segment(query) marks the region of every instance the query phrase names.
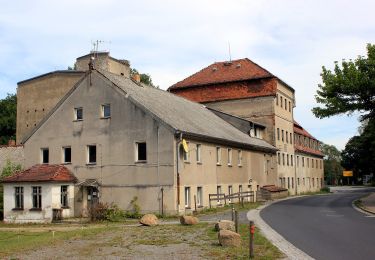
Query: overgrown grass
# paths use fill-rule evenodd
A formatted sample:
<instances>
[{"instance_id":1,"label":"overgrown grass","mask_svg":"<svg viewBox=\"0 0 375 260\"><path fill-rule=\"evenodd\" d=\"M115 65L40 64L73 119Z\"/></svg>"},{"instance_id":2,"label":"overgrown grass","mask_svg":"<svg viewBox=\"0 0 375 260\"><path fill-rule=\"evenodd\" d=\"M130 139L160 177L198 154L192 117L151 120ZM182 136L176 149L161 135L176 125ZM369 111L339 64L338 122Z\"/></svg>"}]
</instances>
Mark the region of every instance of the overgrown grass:
<instances>
[{"instance_id":1,"label":"overgrown grass","mask_svg":"<svg viewBox=\"0 0 375 260\"><path fill-rule=\"evenodd\" d=\"M110 230L114 228L110 226L97 226L93 227L83 227L80 229L68 231L55 231L49 230L37 232L31 232L21 228L17 229L17 231L0 231L0 257L4 257L9 255L15 252L31 249L36 249L48 245L53 245L58 242L64 240L70 239L87 238L104 231Z\"/></svg>"},{"instance_id":2,"label":"overgrown grass","mask_svg":"<svg viewBox=\"0 0 375 260\"><path fill-rule=\"evenodd\" d=\"M239 203L229 204L224 206L218 207L209 208L205 208L202 210L197 212L196 215L203 215L214 214L227 211L232 209L233 206L237 211L248 210L254 209L257 208L263 204L262 202L247 202L243 204L243 207L241 203Z\"/></svg>"}]
</instances>

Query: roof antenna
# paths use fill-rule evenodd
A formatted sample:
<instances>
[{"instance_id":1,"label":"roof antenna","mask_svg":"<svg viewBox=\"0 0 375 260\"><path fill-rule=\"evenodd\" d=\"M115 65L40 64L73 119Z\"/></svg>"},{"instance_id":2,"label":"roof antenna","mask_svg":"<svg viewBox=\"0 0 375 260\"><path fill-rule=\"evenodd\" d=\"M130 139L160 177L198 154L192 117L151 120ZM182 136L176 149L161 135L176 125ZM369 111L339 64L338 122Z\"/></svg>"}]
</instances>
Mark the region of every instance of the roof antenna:
<instances>
[{"instance_id":1,"label":"roof antenna","mask_svg":"<svg viewBox=\"0 0 375 260\"><path fill-rule=\"evenodd\" d=\"M231 50L230 43L228 40L228 44L229 56L229 62L231 62L232 61L231 56Z\"/></svg>"}]
</instances>

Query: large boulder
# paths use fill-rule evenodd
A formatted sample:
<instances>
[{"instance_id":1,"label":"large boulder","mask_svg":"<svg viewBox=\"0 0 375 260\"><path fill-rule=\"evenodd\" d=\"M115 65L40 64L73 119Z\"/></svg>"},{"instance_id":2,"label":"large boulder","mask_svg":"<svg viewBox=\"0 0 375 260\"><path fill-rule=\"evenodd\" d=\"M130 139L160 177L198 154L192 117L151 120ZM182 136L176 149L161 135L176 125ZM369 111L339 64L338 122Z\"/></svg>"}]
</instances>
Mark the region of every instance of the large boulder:
<instances>
[{"instance_id":1,"label":"large boulder","mask_svg":"<svg viewBox=\"0 0 375 260\"><path fill-rule=\"evenodd\" d=\"M153 214L145 214L139 221L142 225L151 226L159 225L158 224L158 218Z\"/></svg>"},{"instance_id":2,"label":"large boulder","mask_svg":"<svg viewBox=\"0 0 375 260\"><path fill-rule=\"evenodd\" d=\"M198 223L199 222L198 218L197 218L193 216L181 216L180 219L180 223L183 225L194 225Z\"/></svg>"},{"instance_id":3,"label":"large boulder","mask_svg":"<svg viewBox=\"0 0 375 260\"><path fill-rule=\"evenodd\" d=\"M215 224L215 229L216 231L225 230L229 230L234 232L235 230L235 223L233 221L227 220L221 220Z\"/></svg>"},{"instance_id":4,"label":"large boulder","mask_svg":"<svg viewBox=\"0 0 375 260\"><path fill-rule=\"evenodd\" d=\"M226 247L237 247L241 246L241 237L239 234L229 230L220 230L218 234L218 237L220 245Z\"/></svg>"}]
</instances>

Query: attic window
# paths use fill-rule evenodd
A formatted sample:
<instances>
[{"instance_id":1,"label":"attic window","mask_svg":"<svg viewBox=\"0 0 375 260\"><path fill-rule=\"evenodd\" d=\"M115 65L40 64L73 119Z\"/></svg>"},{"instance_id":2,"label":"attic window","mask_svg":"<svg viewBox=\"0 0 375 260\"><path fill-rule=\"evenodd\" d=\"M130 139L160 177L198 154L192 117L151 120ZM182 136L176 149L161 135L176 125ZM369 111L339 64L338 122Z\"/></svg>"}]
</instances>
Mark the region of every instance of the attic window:
<instances>
[{"instance_id":1,"label":"attic window","mask_svg":"<svg viewBox=\"0 0 375 260\"><path fill-rule=\"evenodd\" d=\"M77 108L74 108L74 118L75 116L74 120L76 121L79 121L83 120L83 108L81 107Z\"/></svg>"}]
</instances>

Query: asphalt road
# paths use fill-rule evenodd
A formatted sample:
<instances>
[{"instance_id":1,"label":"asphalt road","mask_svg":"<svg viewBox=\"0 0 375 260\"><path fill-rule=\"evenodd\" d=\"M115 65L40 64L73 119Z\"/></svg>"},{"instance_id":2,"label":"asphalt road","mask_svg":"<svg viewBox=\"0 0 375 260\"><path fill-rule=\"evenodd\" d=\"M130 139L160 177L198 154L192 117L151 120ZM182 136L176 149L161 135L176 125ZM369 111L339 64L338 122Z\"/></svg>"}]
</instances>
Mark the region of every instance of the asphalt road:
<instances>
[{"instance_id":1,"label":"asphalt road","mask_svg":"<svg viewBox=\"0 0 375 260\"><path fill-rule=\"evenodd\" d=\"M352 201L365 195L369 190L357 190L352 191L343 191L333 194L318 196L310 196L287 200L278 202L271 205L262 210L260 214L264 221L291 243L315 259L327 259L331 260L338 259L342 260L347 259L358 259L362 260L369 259L375 259L375 217L370 217L352 208Z\"/></svg>"}]
</instances>

